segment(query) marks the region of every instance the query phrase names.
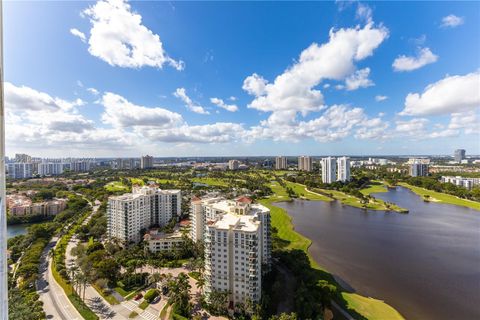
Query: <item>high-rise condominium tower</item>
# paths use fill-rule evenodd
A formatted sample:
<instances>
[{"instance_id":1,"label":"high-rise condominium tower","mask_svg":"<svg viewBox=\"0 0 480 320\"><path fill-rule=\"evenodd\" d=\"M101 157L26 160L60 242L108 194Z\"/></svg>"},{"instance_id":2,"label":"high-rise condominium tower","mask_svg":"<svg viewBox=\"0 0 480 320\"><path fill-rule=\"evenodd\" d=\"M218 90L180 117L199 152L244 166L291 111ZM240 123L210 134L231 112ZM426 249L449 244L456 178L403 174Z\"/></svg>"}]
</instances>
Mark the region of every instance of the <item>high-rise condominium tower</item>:
<instances>
[{"instance_id":1,"label":"high-rise condominium tower","mask_svg":"<svg viewBox=\"0 0 480 320\"><path fill-rule=\"evenodd\" d=\"M336 159L331 157L326 157L328 158L322 158L321 162L322 172L322 182L325 183L331 183L335 181L336 181Z\"/></svg>"},{"instance_id":2,"label":"high-rise condominium tower","mask_svg":"<svg viewBox=\"0 0 480 320\"><path fill-rule=\"evenodd\" d=\"M176 218L181 212L181 190L161 190L154 186L146 186L140 187L134 186L132 192L118 196L109 197L107 211L107 234L109 238L115 238L125 243L138 242L142 240L140 231L148 228L152 226L165 226L172 218Z\"/></svg>"},{"instance_id":3,"label":"high-rise condominium tower","mask_svg":"<svg viewBox=\"0 0 480 320\"><path fill-rule=\"evenodd\" d=\"M275 160L275 169L278 170L284 170L288 168L287 158L284 156L277 156Z\"/></svg>"},{"instance_id":4,"label":"high-rise condominium tower","mask_svg":"<svg viewBox=\"0 0 480 320\"><path fill-rule=\"evenodd\" d=\"M429 165L422 160L424 159L410 159L411 162L409 166L409 174L413 177L423 176L427 176L429 171Z\"/></svg>"},{"instance_id":5,"label":"high-rise condominium tower","mask_svg":"<svg viewBox=\"0 0 480 320\"><path fill-rule=\"evenodd\" d=\"M269 269L271 257L270 226L270 213L269 209L259 204L253 204L249 198L243 197L234 200L226 200L222 198L195 199L192 201L191 226L191 236L194 241L205 240L205 275L206 281L205 292L207 296L214 291L223 291L229 293L229 301L234 305L238 303L244 303L248 300L258 302L261 297L262 273Z\"/></svg>"},{"instance_id":6,"label":"high-rise condominium tower","mask_svg":"<svg viewBox=\"0 0 480 320\"><path fill-rule=\"evenodd\" d=\"M298 158L298 170L304 171L308 171L309 172L313 170L313 159L309 156L301 156L299 157Z\"/></svg>"},{"instance_id":7,"label":"high-rise condominium tower","mask_svg":"<svg viewBox=\"0 0 480 320\"><path fill-rule=\"evenodd\" d=\"M350 180L350 161L348 157L339 157L337 160L337 167L338 165L337 174L337 181L340 181L345 182Z\"/></svg>"},{"instance_id":8,"label":"high-rise condominium tower","mask_svg":"<svg viewBox=\"0 0 480 320\"><path fill-rule=\"evenodd\" d=\"M229 160L228 164L229 170L238 170L240 165L240 161L236 160Z\"/></svg>"},{"instance_id":9,"label":"high-rise condominium tower","mask_svg":"<svg viewBox=\"0 0 480 320\"><path fill-rule=\"evenodd\" d=\"M146 169L153 168L153 156L146 155L141 157L140 165L141 169Z\"/></svg>"},{"instance_id":10,"label":"high-rise condominium tower","mask_svg":"<svg viewBox=\"0 0 480 320\"><path fill-rule=\"evenodd\" d=\"M465 149L458 149L454 151L454 159L456 162L460 162L465 159L466 151Z\"/></svg>"}]
</instances>

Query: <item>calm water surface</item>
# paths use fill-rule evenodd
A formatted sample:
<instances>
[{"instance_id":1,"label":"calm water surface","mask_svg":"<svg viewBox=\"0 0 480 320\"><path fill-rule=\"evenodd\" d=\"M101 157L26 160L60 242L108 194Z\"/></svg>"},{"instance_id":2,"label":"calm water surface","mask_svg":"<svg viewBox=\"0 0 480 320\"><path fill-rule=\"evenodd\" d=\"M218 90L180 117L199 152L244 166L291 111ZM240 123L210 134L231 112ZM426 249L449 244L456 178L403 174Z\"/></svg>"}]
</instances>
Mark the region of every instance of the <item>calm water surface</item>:
<instances>
[{"instance_id":1,"label":"calm water surface","mask_svg":"<svg viewBox=\"0 0 480 320\"><path fill-rule=\"evenodd\" d=\"M8 239L17 235L24 234L27 232L26 228L32 224L20 224L18 225L8 225L7 228L7 239Z\"/></svg>"},{"instance_id":2,"label":"calm water surface","mask_svg":"<svg viewBox=\"0 0 480 320\"><path fill-rule=\"evenodd\" d=\"M296 230L313 240L310 252L319 263L360 294L382 299L394 307L408 319L473 319L480 319L480 211L456 206L426 202L406 188L398 187L386 193L374 194L378 198L392 202L410 210L409 214L390 213L381 211L367 211L342 205L338 202L306 201L299 200L288 203L276 203L281 207L286 209L292 217Z\"/></svg>"}]
</instances>

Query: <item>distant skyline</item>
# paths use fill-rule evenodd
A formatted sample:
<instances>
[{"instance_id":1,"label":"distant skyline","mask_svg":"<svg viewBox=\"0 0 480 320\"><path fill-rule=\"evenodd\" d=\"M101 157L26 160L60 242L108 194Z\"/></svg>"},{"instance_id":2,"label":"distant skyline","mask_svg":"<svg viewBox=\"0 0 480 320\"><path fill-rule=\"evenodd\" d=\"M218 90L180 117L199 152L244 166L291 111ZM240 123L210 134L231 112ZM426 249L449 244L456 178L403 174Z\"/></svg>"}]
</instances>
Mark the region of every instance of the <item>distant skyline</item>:
<instances>
[{"instance_id":1,"label":"distant skyline","mask_svg":"<svg viewBox=\"0 0 480 320\"><path fill-rule=\"evenodd\" d=\"M480 154L480 3L476 2L226 2L128 2L118 0L82 2L4 2L6 138L6 154L24 153L44 157L138 157L143 154L165 157L203 156L346 155L452 155L455 149L467 149L467 155Z\"/></svg>"}]
</instances>

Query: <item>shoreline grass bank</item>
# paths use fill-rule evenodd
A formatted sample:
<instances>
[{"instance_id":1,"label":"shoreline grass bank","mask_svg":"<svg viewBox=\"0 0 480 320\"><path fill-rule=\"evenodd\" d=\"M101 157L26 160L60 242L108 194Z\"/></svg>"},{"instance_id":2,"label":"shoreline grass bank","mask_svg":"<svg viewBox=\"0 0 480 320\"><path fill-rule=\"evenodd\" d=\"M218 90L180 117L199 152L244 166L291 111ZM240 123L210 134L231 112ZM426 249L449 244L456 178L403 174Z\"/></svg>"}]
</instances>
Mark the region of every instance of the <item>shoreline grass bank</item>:
<instances>
[{"instance_id":1,"label":"shoreline grass bank","mask_svg":"<svg viewBox=\"0 0 480 320\"><path fill-rule=\"evenodd\" d=\"M403 182L399 182L398 185L407 188L421 197L425 200L440 203L446 204L455 205L466 207L476 210L480 211L480 202L478 202L466 199L459 198L455 196L448 194L434 191L411 185Z\"/></svg>"}]
</instances>

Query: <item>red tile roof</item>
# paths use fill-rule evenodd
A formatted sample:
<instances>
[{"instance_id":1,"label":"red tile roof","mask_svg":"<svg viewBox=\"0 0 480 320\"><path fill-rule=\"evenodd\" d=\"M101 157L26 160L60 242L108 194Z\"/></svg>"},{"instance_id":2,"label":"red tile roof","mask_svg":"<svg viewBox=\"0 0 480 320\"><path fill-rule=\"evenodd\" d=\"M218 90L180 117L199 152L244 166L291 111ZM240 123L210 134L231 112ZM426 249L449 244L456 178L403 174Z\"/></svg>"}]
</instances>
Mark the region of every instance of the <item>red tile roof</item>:
<instances>
[{"instance_id":1,"label":"red tile roof","mask_svg":"<svg viewBox=\"0 0 480 320\"><path fill-rule=\"evenodd\" d=\"M250 197L243 196L236 199L237 203L238 202L251 204L252 203L252 199L248 198Z\"/></svg>"}]
</instances>

